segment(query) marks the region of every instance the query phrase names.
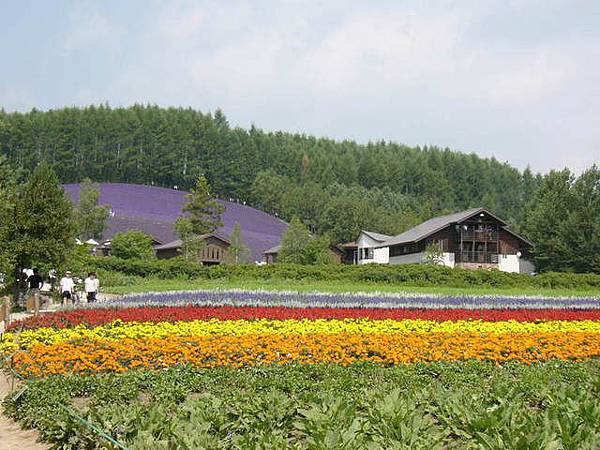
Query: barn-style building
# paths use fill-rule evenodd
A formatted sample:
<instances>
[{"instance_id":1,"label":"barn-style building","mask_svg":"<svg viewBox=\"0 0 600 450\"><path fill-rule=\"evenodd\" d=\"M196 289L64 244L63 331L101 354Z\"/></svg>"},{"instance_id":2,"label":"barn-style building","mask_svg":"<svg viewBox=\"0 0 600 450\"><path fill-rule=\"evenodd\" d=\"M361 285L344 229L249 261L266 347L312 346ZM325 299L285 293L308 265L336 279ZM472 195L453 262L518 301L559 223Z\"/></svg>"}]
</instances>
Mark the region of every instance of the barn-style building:
<instances>
[{"instance_id":1,"label":"barn-style building","mask_svg":"<svg viewBox=\"0 0 600 450\"><path fill-rule=\"evenodd\" d=\"M432 218L396 236L390 236L367 231L362 231L356 241L357 247L356 260L358 264L375 263L404 264L426 262L426 247L434 242L441 251L440 263L450 267L477 268L487 268L510 272L531 273L535 268L528 258L532 243L509 229L506 222L484 208L475 208L449 215Z\"/></svg>"},{"instance_id":2,"label":"barn-style building","mask_svg":"<svg viewBox=\"0 0 600 450\"><path fill-rule=\"evenodd\" d=\"M198 236L205 242L199 256L199 260L204 265L213 265L222 263L228 261L228 250L230 243L228 240L215 234L207 234ZM178 239L168 243L154 247L155 252L157 259L166 259L180 256L183 243L181 239Z\"/></svg>"}]
</instances>

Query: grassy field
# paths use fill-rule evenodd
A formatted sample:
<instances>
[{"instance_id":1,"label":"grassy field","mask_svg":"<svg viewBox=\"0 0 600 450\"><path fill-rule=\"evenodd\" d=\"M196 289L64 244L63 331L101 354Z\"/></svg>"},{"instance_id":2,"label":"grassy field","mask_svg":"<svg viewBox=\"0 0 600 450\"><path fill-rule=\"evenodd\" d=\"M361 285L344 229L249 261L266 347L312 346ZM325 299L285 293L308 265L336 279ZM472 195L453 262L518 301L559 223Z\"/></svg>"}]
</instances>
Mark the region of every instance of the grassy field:
<instances>
[{"instance_id":1,"label":"grassy field","mask_svg":"<svg viewBox=\"0 0 600 450\"><path fill-rule=\"evenodd\" d=\"M600 297L600 290L550 289L524 288L470 287L461 288L440 286L432 287L420 287L397 285L382 283L335 281L259 280L255 281L241 280L213 280L199 279L195 280L173 279L163 280L152 278L128 277L126 279L116 278L103 288L103 292L118 294L140 293L153 291L158 292L184 290L207 289L253 289L276 290L289 290L303 292L331 292L335 293L358 292L415 293L457 295L483 295L544 296L552 297L563 296L588 297Z\"/></svg>"}]
</instances>

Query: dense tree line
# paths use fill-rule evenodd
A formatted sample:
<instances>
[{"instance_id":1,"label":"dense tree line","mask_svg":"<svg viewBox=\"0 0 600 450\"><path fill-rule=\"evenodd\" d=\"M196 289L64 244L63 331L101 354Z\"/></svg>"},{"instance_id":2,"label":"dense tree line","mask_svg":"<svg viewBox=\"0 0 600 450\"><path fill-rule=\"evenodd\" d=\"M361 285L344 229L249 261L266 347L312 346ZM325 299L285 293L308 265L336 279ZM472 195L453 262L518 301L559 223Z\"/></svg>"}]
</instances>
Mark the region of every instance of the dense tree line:
<instances>
[{"instance_id":1,"label":"dense tree line","mask_svg":"<svg viewBox=\"0 0 600 450\"><path fill-rule=\"evenodd\" d=\"M540 178L529 171L522 172L500 161L433 147L418 148L382 141L361 145L351 141L340 142L306 135L263 131L252 126L249 130L231 127L223 113L206 114L190 109L138 105L127 108L113 108L101 105L45 111L33 110L26 113L0 113L0 150L16 166L32 170L39 161L50 163L63 182L77 182L87 177L95 181L128 182L190 189L201 174L206 176L216 195L247 202L288 219L298 216L316 232L330 231L336 239L352 239L360 228L372 228L382 232L395 233L430 215L484 205L516 224L520 221L524 202L536 188Z\"/></svg>"},{"instance_id":2,"label":"dense tree line","mask_svg":"<svg viewBox=\"0 0 600 450\"><path fill-rule=\"evenodd\" d=\"M600 273L600 168L594 165L577 177L568 170L552 171L545 176L539 188L532 196L526 207L527 211L523 226L528 236L535 244L533 254L539 269L545 271L549 270Z\"/></svg>"},{"instance_id":3,"label":"dense tree line","mask_svg":"<svg viewBox=\"0 0 600 450\"><path fill-rule=\"evenodd\" d=\"M80 108L8 113L0 111L0 151L13 166L30 173L41 161L53 167L62 182L78 182L88 177L95 181L124 182L191 189L200 176L205 176L215 196L244 202L289 220L297 216L314 234L326 234L334 242L353 240L361 229L369 229L383 233L396 234L432 216L482 205L506 219L515 229L528 235L539 246L534 255L543 268L578 271L599 270L592 254L597 254L598 229L596 225L599 221L597 167L591 168L582 182L567 170L542 176L528 169L521 171L493 158L485 158L434 147L415 148L386 141L373 142L363 145L348 140L339 142L307 135L264 131L253 126L247 130L230 126L224 114L219 110L212 114L190 109L137 105L127 108L113 108L102 105ZM550 228L561 235L548 241L545 235Z\"/></svg>"}]
</instances>

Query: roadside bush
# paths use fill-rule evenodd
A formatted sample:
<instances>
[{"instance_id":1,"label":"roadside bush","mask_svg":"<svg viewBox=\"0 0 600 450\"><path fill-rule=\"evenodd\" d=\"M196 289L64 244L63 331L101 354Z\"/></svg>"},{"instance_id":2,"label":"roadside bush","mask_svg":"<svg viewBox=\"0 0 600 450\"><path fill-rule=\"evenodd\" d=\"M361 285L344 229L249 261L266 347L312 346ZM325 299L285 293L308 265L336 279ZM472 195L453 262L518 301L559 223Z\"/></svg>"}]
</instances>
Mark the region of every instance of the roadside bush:
<instances>
[{"instance_id":1,"label":"roadside bush","mask_svg":"<svg viewBox=\"0 0 600 450\"><path fill-rule=\"evenodd\" d=\"M144 232L137 230L128 230L130 231L116 233L112 239L111 244L111 252L117 257L124 259L148 259L153 257L152 238Z\"/></svg>"},{"instance_id":2,"label":"roadside bush","mask_svg":"<svg viewBox=\"0 0 600 450\"><path fill-rule=\"evenodd\" d=\"M430 265L382 265L376 264L358 265L309 265L279 264L259 266L255 264L204 266L178 258L163 260L125 260L114 257L91 257L81 262L87 269L104 270L130 276L170 279L182 278L187 279L203 279L268 280L374 282L412 286L483 287L565 289L600 289L600 275L592 274L558 273L549 272L534 276L490 270L473 270Z\"/></svg>"}]
</instances>

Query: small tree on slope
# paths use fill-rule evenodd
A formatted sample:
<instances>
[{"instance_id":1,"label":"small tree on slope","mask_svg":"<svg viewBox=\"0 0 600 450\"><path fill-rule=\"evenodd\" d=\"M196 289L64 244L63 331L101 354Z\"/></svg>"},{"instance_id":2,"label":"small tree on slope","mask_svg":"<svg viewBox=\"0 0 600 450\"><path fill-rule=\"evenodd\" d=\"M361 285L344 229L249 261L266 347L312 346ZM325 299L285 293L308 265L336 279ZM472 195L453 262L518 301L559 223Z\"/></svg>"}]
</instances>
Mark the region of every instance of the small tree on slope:
<instances>
[{"instance_id":1,"label":"small tree on slope","mask_svg":"<svg viewBox=\"0 0 600 450\"><path fill-rule=\"evenodd\" d=\"M204 245L201 235L213 233L217 228L223 225L221 215L224 211L224 207L213 198L210 193L210 187L205 177L201 176L197 181L196 185L187 196L188 202L184 207L183 211L186 215L178 219L175 225L175 229L183 242L182 251L184 257L197 261L200 252Z\"/></svg>"}]
</instances>

